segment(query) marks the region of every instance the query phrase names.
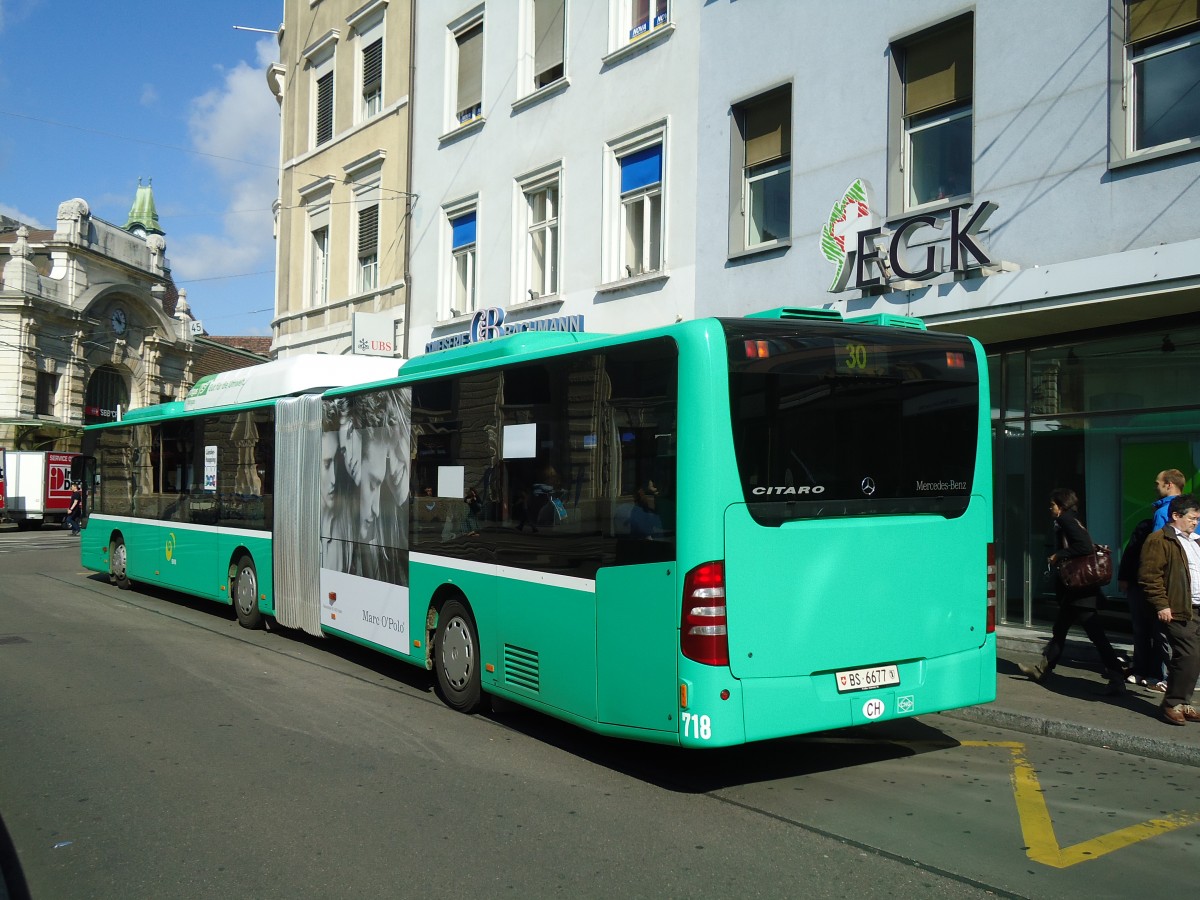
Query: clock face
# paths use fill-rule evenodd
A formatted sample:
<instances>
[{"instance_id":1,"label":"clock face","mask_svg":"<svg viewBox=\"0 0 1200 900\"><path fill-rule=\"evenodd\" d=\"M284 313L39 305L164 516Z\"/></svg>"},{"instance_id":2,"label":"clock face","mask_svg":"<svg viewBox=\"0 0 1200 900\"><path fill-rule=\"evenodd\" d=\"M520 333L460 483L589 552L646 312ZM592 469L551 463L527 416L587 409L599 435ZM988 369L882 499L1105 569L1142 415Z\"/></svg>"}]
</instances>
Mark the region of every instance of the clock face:
<instances>
[{"instance_id":1,"label":"clock face","mask_svg":"<svg viewBox=\"0 0 1200 900\"><path fill-rule=\"evenodd\" d=\"M112 329L116 334L121 335L126 331L127 325L126 315L123 309L117 308L112 312L110 321Z\"/></svg>"}]
</instances>

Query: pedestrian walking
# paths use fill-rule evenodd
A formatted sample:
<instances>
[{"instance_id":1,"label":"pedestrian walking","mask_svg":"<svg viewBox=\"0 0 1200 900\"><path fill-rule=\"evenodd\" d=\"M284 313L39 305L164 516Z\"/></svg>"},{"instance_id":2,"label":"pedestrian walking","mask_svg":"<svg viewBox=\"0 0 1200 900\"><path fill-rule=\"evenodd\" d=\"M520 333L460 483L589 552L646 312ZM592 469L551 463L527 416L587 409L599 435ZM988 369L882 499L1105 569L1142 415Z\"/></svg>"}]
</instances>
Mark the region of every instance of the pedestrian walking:
<instances>
[{"instance_id":1,"label":"pedestrian walking","mask_svg":"<svg viewBox=\"0 0 1200 900\"><path fill-rule=\"evenodd\" d=\"M1052 635L1037 664L1019 664L1019 670L1036 681L1042 681L1055 667L1062 654L1070 627L1076 623L1081 626L1099 654L1109 683L1108 693L1115 695L1123 693L1125 688L1125 663L1113 648L1102 627L1097 610L1104 598L1099 586L1078 590L1067 587L1059 574L1056 578L1056 594L1059 610L1052 629ZM1058 488L1050 493L1049 511L1054 518L1055 543L1058 549L1048 558L1048 565L1055 567L1064 560L1094 553L1094 544L1078 515L1078 497L1072 489Z\"/></svg>"},{"instance_id":2,"label":"pedestrian walking","mask_svg":"<svg viewBox=\"0 0 1200 900\"><path fill-rule=\"evenodd\" d=\"M1172 653L1167 672L1167 686L1161 711L1162 718L1170 724L1182 726L1189 722L1200 722L1200 713L1190 704L1200 670L1200 536L1196 533L1200 515L1200 502L1190 495L1180 495L1172 500L1168 508L1169 522L1148 537L1143 547L1139 575L1140 584L1159 621L1165 624Z\"/></svg>"},{"instance_id":3,"label":"pedestrian walking","mask_svg":"<svg viewBox=\"0 0 1200 900\"><path fill-rule=\"evenodd\" d=\"M83 493L81 481L74 481L72 485L72 490L67 514L63 522L64 527L70 528L72 536L80 536L83 509Z\"/></svg>"}]
</instances>

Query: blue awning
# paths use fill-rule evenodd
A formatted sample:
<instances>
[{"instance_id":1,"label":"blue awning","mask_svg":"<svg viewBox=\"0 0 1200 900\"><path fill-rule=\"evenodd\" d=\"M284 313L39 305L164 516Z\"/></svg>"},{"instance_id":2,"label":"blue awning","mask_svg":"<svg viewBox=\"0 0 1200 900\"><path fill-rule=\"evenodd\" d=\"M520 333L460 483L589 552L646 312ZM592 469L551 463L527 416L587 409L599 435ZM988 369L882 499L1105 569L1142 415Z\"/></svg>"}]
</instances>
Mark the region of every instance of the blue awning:
<instances>
[{"instance_id":1,"label":"blue awning","mask_svg":"<svg viewBox=\"0 0 1200 900\"><path fill-rule=\"evenodd\" d=\"M451 220L452 234L452 249L456 249L476 242L476 212L473 211Z\"/></svg>"},{"instance_id":2,"label":"blue awning","mask_svg":"<svg viewBox=\"0 0 1200 900\"><path fill-rule=\"evenodd\" d=\"M662 144L656 144L620 158L621 174L621 193L623 194L661 182L662 176Z\"/></svg>"}]
</instances>

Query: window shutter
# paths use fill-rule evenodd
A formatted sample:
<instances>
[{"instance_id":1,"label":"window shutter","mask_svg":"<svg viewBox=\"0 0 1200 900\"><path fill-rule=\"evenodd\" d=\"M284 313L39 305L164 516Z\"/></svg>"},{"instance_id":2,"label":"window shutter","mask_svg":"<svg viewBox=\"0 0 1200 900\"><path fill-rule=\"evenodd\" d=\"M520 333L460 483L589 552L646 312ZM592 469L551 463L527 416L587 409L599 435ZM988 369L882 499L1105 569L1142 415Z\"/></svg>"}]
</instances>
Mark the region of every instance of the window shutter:
<instances>
[{"instance_id":1,"label":"window shutter","mask_svg":"<svg viewBox=\"0 0 1200 900\"><path fill-rule=\"evenodd\" d=\"M457 36L459 58L458 63L457 106L456 112L461 115L464 111L468 111L481 103L482 58L483 40L483 27L480 23Z\"/></svg>"},{"instance_id":2,"label":"window shutter","mask_svg":"<svg viewBox=\"0 0 1200 900\"><path fill-rule=\"evenodd\" d=\"M970 100L972 89L972 18L968 16L958 20L947 27L913 41L904 47L905 99L904 116L911 116Z\"/></svg>"},{"instance_id":3,"label":"window shutter","mask_svg":"<svg viewBox=\"0 0 1200 900\"><path fill-rule=\"evenodd\" d=\"M316 141L318 145L328 141L332 138L333 130L333 73L330 72L318 79L317 84L316 119Z\"/></svg>"},{"instance_id":4,"label":"window shutter","mask_svg":"<svg viewBox=\"0 0 1200 900\"><path fill-rule=\"evenodd\" d=\"M563 0L537 0L535 11L535 75L540 75L562 64L564 60Z\"/></svg>"},{"instance_id":5,"label":"window shutter","mask_svg":"<svg viewBox=\"0 0 1200 900\"><path fill-rule=\"evenodd\" d=\"M476 212L470 212L451 220L452 236L452 249L455 250L476 242Z\"/></svg>"},{"instance_id":6,"label":"window shutter","mask_svg":"<svg viewBox=\"0 0 1200 900\"><path fill-rule=\"evenodd\" d=\"M620 158L621 176L621 193L624 194L660 182L662 178L662 144L655 145Z\"/></svg>"},{"instance_id":7,"label":"window shutter","mask_svg":"<svg viewBox=\"0 0 1200 900\"><path fill-rule=\"evenodd\" d=\"M383 56L383 39L381 38L372 43L363 50L363 94L368 95L373 93L381 87Z\"/></svg>"},{"instance_id":8,"label":"window shutter","mask_svg":"<svg viewBox=\"0 0 1200 900\"><path fill-rule=\"evenodd\" d=\"M1168 32L1200 22L1200 0L1129 0L1127 7L1127 42L1136 42L1159 36Z\"/></svg>"},{"instance_id":9,"label":"window shutter","mask_svg":"<svg viewBox=\"0 0 1200 900\"><path fill-rule=\"evenodd\" d=\"M790 155L790 91L784 91L761 102L750 104L744 108L745 165L750 166Z\"/></svg>"},{"instance_id":10,"label":"window shutter","mask_svg":"<svg viewBox=\"0 0 1200 900\"><path fill-rule=\"evenodd\" d=\"M378 205L373 205L359 210L358 237L358 250L359 256L373 255L377 252L378 242Z\"/></svg>"}]
</instances>

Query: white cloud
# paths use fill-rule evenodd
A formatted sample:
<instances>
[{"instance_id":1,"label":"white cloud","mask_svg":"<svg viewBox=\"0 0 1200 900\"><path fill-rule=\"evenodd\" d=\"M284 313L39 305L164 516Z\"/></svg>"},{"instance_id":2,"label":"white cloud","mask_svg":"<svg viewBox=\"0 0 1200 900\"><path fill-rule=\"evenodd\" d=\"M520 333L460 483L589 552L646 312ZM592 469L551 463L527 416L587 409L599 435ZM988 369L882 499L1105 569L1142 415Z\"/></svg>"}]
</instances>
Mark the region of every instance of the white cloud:
<instances>
[{"instance_id":1,"label":"white cloud","mask_svg":"<svg viewBox=\"0 0 1200 900\"><path fill-rule=\"evenodd\" d=\"M141 106L148 107L153 105L159 100L159 93L154 85L147 83L142 86L142 91L139 102Z\"/></svg>"},{"instance_id":2,"label":"white cloud","mask_svg":"<svg viewBox=\"0 0 1200 900\"><path fill-rule=\"evenodd\" d=\"M50 226L43 225L41 219L37 216L26 213L10 205L0 202L0 214L21 222L30 227L41 229Z\"/></svg>"},{"instance_id":3,"label":"white cloud","mask_svg":"<svg viewBox=\"0 0 1200 900\"><path fill-rule=\"evenodd\" d=\"M216 172L225 212L221 215L219 232L189 236L185 243L177 239L169 250L177 280L252 273L274 268L274 243L271 206L277 195L279 108L266 83L263 45L273 49L274 41L264 41L255 46L261 68L244 62L223 71L222 85L193 100L189 123L193 146L207 156L203 159Z\"/></svg>"},{"instance_id":4,"label":"white cloud","mask_svg":"<svg viewBox=\"0 0 1200 900\"><path fill-rule=\"evenodd\" d=\"M19 23L28 19L41 3L41 0L0 0L0 34L5 30L6 25Z\"/></svg>"}]
</instances>

